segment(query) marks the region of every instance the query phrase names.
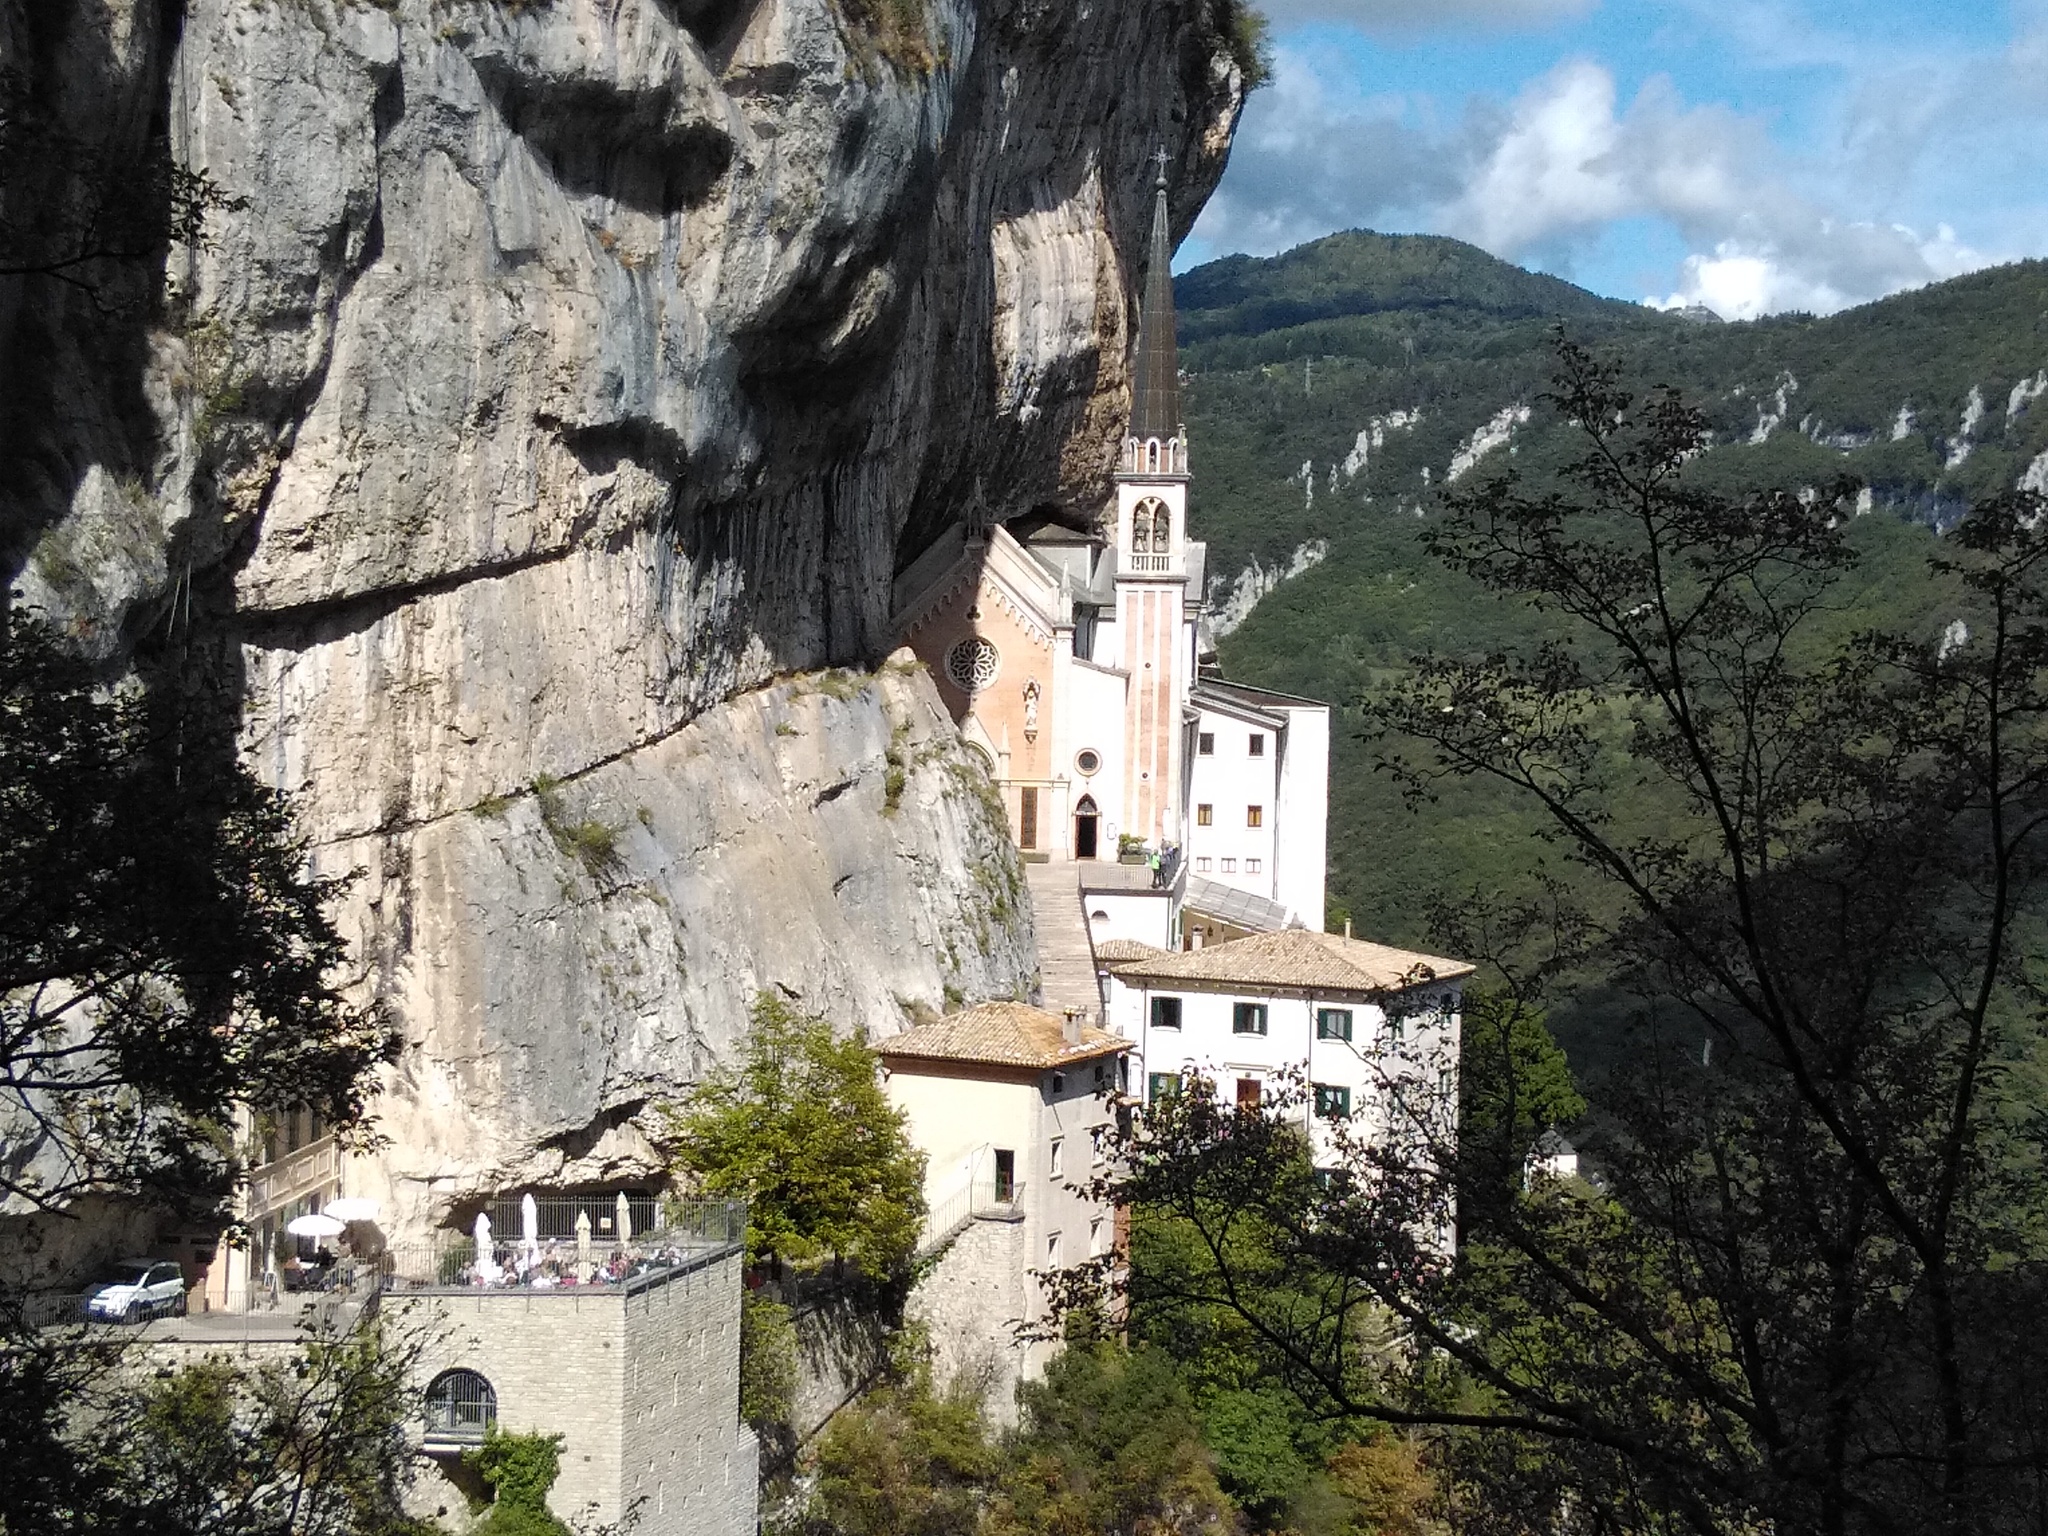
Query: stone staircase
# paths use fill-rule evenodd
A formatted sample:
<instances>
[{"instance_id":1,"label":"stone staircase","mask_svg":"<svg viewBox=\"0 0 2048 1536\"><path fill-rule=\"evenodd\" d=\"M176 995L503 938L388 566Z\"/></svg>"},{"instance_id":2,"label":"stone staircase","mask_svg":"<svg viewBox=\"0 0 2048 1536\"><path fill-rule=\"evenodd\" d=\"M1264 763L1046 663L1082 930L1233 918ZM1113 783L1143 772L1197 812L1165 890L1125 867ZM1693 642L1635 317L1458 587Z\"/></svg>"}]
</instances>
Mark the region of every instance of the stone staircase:
<instances>
[{"instance_id":1,"label":"stone staircase","mask_svg":"<svg viewBox=\"0 0 2048 1536\"><path fill-rule=\"evenodd\" d=\"M1102 1006L1079 886L1080 867L1073 862L1025 865L1039 952L1043 1007L1056 1014L1070 1007L1084 1010L1091 1023L1097 1020Z\"/></svg>"}]
</instances>

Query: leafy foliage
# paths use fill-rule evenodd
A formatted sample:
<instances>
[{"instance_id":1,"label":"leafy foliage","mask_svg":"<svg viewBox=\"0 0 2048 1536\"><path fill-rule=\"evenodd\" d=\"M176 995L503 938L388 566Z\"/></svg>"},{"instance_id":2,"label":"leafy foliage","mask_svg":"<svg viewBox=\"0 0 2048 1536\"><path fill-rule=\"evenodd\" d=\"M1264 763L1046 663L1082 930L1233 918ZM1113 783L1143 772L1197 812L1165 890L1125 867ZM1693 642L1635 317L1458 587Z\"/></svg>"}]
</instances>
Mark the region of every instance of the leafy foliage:
<instances>
[{"instance_id":1,"label":"leafy foliage","mask_svg":"<svg viewBox=\"0 0 2048 1536\"><path fill-rule=\"evenodd\" d=\"M1337 1177L1315 1178L1286 1114L1229 1108L1194 1083L1118 1146L1124 1168L1099 1193L1164 1213L1191 1235L1192 1261L1153 1302L1237 1317L1265 1372L1318 1412L1440 1427L1495 1528L1550 1528L1564 1509L1604 1532L2028 1530L2048 1469L2034 1394L2047 1335L2037 1126L1991 1085L2014 1063L2041 1060L2043 996L2035 964L2048 811L2048 506L2028 494L1987 499L1932 554L1927 579L1949 590L1961 627L1843 631L1839 600L1858 562L1840 487L1807 498L1771 487L1730 492L1700 455L1711 425L1679 395L1629 391L1615 368L1565 346L1551 404L1582 450L1558 480L1503 474L1451 494L1427 542L1462 577L1543 619L1527 644L1415 658L1367 701L1380 760L1422 806L1445 785L1490 781L1531 809L1564 857L1542 907L1477 899L1468 928L1489 933L1514 1000L1496 1066L1514 1085L1467 1093L1463 1108L1495 1135L1453 1136L1434 1062L1375 1062L1384 1123L1337 1126ZM1571 1098L1541 1040L1515 1026L1603 993L1626 1004L1634 1034L1599 1095L1604 1129L1591 1139L1612 1196L1502 1178L1500 1134ZM1456 1252L1442 1238L1451 1212L1473 1239ZM1128 1294L1144 1303L1136 1250Z\"/></svg>"},{"instance_id":2,"label":"leafy foliage","mask_svg":"<svg viewBox=\"0 0 2048 1536\"><path fill-rule=\"evenodd\" d=\"M371 1325L345 1336L311 1336L291 1358L251 1364L218 1355L150 1379L112 1350L59 1341L48 1358L62 1378L69 1413L29 1459L16 1464L0 1485L0 1529L102 1536L433 1536L433 1529L404 1515L401 1498L415 1461L406 1429L418 1404L408 1382L414 1348ZM39 1345L26 1339L8 1350L10 1370Z\"/></svg>"},{"instance_id":3,"label":"leafy foliage","mask_svg":"<svg viewBox=\"0 0 2048 1536\"><path fill-rule=\"evenodd\" d=\"M666 1112L678 1159L709 1194L744 1198L749 1206L748 1260L813 1265L828 1259L850 1262L873 1279L892 1277L907 1265L922 1227L924 1160L908 1140L902 1114L890 1106L879 1084L876 1059L859 1035L839 1040L828 1020L799 1013L775 995L763 992L755 1002L742 1058L735 1069L697 1085L683 1104Z\"/></svg>"},{"instance_id":4,"label":"leafy foliage","mask_svg":"<svg viewBox=\"0 0 2048 1536\"><path fill-rule=\"evenodd\" d=\"M345 1133L362 1122L373 1069L397 1048L374 1016L345 1002L337 981L348 952L325 912L345 882L311 877L289 803L225 755L197 750L198 732L139 694L107 694L34 615L9 611L0 638L0 1085L15 1120L17 1155L0 1174L0 1192L47 1209L88 1194L147 1194L206 1207L224 1195L231 1172L219 1135L238 1103L269 1110L310 1104Z\"/></svg>"},{"instance_id":5,"label":"leafy foliage","mask_svg":"<svg viewBox=\"0 0 2048 1536\"><path fill-rule=\"evenodd\" d=\"M547 1509L547 1494L559 1476L560 1453L565 1442L561 1435L511 1434L492 1429L483 1445L463 1453L464 1462L476 1470L495 1495L483 1519L474 1528L475 1536L569 1536L569 1528Z\"/></svg>"},{"instance_id":6,"label":"leafy foliage","mask_svg":"<svg viewBox=\"0 0 2048 1536\"><path fill-rule=\"evenodd\" d=\"M799 1368L798 1337L789 1307L751 1290L742 1296L740 1351L740 1417L759 1432L788 1424L794 1407Z\"/></svg>"}]
</instances>

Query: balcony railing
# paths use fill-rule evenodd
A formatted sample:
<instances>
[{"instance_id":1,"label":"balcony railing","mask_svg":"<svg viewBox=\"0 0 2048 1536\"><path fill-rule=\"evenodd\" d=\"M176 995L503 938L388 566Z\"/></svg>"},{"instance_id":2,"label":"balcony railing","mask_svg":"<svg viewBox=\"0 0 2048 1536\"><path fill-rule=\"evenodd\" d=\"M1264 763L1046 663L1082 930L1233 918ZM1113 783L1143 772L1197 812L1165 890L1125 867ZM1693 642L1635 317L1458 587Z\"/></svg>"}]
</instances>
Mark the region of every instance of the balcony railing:
<instances>
[{"instance_id":1,"label":"balcony railing","mask_svg":"<svg viewBox=\"0 0 2048 1536\"><path fill-rule=\"evenodd\" d=\"M387 1294L633 1294L729 1255L744 1243L747 1210L743 1202L659 1202L634 1198L641 1208L621 1237L616 1218L607 1218L602 1233L592 1213L605 1207L598 1201L554 1201L545 1213L538 1209L531 1238L517 1216L509 1223L494 1222L486 1244L479 1244L474 1233L443 1233L427 1241L398 1243L357 1263L373 1269ZM561 1216L571 1212L565 1231Z\"/></svg>"},{"instance_id":2,"label":"balcony railing","mask_svg":"<svg viewBox=\"0 0 2048 1536\"><path fill-rule=\"evenodd\" d=\"M1133 573L1146 574L1173 574L1177 563L1174 556L1167 554L1144 554L1126 553L1125 560L1127 569Z\"/></svg>"}]
</instances>

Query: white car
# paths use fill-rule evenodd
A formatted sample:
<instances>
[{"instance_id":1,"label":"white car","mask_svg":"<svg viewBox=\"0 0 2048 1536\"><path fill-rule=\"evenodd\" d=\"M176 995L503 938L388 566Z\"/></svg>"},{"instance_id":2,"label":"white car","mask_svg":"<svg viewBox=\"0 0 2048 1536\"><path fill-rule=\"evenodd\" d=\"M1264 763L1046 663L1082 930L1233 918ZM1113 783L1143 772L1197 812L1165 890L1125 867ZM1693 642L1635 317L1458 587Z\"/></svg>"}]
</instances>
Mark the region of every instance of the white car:
<instances>
[{"instance_id":1,"label":"white car","mask_svg":"<svg viewBox=\"0 0 2048 1536\"><path fill-rule=\"evenodd\" d=\"M93 1320L132 1323L163 1315L183 1315L187 1307L183 1272L176 1262L135 1259L114 1264L87 1300L87 1316Z\"/></svg>"}]
</instances>

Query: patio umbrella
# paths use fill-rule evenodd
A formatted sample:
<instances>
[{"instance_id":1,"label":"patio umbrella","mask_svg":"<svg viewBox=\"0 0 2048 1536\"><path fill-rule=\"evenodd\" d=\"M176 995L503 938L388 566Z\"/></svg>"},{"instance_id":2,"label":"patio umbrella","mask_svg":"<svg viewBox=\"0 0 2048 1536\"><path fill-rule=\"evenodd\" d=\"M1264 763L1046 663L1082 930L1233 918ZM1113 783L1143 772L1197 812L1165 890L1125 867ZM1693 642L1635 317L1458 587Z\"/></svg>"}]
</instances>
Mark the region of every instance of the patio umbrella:
<instances>
[{"instance_id":1,"label":"patio umbrella","mask_svg":"<svg viewBox=\"0 0 2048 1536\"><path fill-rule=\"evenodd\" d=\"M376 1200L366 1197L343 1197L328 1202L323 1213L345 1222L372 1221L379 1215L380 1207Z\"/></svg>"},{"instance_id":2,"label":"patio umbrella","mask_svg":"<svg viewBox=\"0 0 2048 1536\"><path fill-rule=\"evenodd\" d=\"M286 1231L292 1235L315 1238L324 1238L338 1236L345 1230L345 1222L323 1213L311 1213L294 1218L286 1224Z\"/></svg>"},{"instance_id":3,"label":"patio umbrella","mask_svg":"<svg viewBox=\"0 0 2048 1536\"><path fill-rule=\"evenodd\" d=\"M521 1197L521 1214L523 1234L523 1245L530 1255L538 1252L538 1222L537 1203L532 1193L528 1192Z\"/></svg>"},{"instance_id":4,"label":"patio umbrella","mask_svg":"<svg viewBox=\"0 0 2048 1536\"><path fill-rule=\"evenodd\" d=\"M632 1233L632 1226L629 1203L625 1194L621 1191L616 1198L615 1214L618 1239L622 1244L630 1240Z\"/></svg>"}]
</instances>

